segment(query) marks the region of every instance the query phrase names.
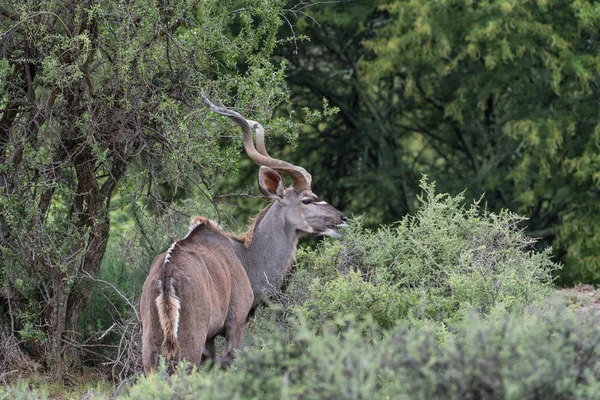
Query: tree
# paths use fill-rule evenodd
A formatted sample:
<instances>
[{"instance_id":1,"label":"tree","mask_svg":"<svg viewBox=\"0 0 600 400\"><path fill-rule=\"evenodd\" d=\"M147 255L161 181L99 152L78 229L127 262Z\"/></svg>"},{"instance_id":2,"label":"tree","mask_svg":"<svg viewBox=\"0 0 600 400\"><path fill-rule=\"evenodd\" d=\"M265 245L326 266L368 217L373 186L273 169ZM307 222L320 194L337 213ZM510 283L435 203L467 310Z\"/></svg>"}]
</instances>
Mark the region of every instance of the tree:
<instances>
[{"instance_id":1,"label":"tree","mask_svg":"<svg viewBox=\"0 0 600 400\"><path fill-rule=\"evenodd\" d=\"M161 204L157 186L166 181L171 187L199 185L210 195L213 183L236 168L241 140L232 141L217 134L231 127L227 120L207 117L199 93L204 89L215 98L244 108L266 121L270 109L288 99L283 84L283 68L275 68L268 60L276 44L276 32L281 23L280 2L269 1L163 0L157 2L113 0L51 0L14 2L5 0L0 3L1 54L0 67L0 215L0 282L0 342L12 345L17 338L27 340L27 349L59 373L73 355L66 353L64 343L77 340L78 313L89 294L86 277L97 274L109 234L109 213L112 195L118 190L134 205L143 191L155 199L158 212Z\"/></svg>"},{"instance_id":2,"label":"tree","mask_svg":"<svg viewBox=\"0 0 600 400\"><path fill-rule=\"evenodd\" d=\"M491 2L387 0L374 5L356 4L333 5L320 16L321 29L308 23L305 32L313 42L300 50L305 58L284 54L290 61L290 84L295 100L309 91L315 93L305 105L315 104L315 97L327 97L341 112L327 124L314 124L312 133L340 149L339 157L306 156L314 164L330 170L326 191L341 194L355 211L373 213L387 222L412 209L416 182L422 171L436 179L442 191L458 192L466 188L472 197L484 196L491 209L507 208L529 216L529 233L555 246L566 265L562 282L600 279L599 235L600 209L600 120L598 111L600 59L597 25L600 20L600 8L592 1L520 2L504 0ZM307 154L306 141L302 140L299 153Z\"/></svg>"}]
</instances>

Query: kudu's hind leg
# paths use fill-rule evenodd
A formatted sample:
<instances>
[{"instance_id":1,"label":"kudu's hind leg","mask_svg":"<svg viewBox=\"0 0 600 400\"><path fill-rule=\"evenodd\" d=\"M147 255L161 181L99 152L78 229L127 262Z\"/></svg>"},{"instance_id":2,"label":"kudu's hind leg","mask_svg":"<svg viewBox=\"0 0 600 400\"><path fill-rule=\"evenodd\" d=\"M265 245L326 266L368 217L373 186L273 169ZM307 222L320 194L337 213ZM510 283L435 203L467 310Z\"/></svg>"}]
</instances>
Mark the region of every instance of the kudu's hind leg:
<instances>
[{"instance_id":1,"label":"kudu's hind leg","mask_svg":"<svg viewBox=\"0 0 600 400\"><path fill-rule=\"evenodd\" d=\"M221 362L223 367L227 367L233 362L234 358L234 350L241 348L243 340L243 331L244 323L239 323L234 326L228 328L226 334L226 341Z\"/></svg>"},{"instance_id":2,"label":"kudu's hind leg","mask_svg":"<svg viewBox=\"0 0 600 400\"><path fill-rule=\"evenodd\" d=\"M215 342L215 337L207 339L203 352L202 360L201 362L203 365L208 362L212 363L215 359L216 355Z\"/></svg>"},{"instance_id":3,"label":"kudu's hind leg","mask_svg":"<svg viewBox=\"0 0 600 400\"><path fill-rule=\"evenodd\" d=\"M199 332L195 331L193 337L185 333L180 336L180 361L185 360L195 365L200 366L202 362L204 349L205 348L206 334L205 332Z\"/></svg>"},{"instance_id":4,"label":"kudu's hind leg","mask_svg":"<svg viewBox=\"0 0 600 400\"><path fill-rule=\"evenodd\" d=\"M160 326L157 311L153 304L147 306L148 298L142 297L142 308L150 311L142 316L143 327L142 336L142 362L144 371L147 375L156 372L159 363L159 359L161 351L161 346L163 339L163 332Z\"/></svg>"},{"instance_id":5,"label":"kudu's hind leg","mask_svg":"<svg viewBox=\"0 0 600 400\"><path fill-rule=\"evenodd\" d=\"M161 336L159 341L152 341L148 339L144 339L144 342L142 356L142 362L144 371L146 375L151 374L156 372L158 366L160 353L160 341L163 341Z\"/></svg>"}]
</instances>

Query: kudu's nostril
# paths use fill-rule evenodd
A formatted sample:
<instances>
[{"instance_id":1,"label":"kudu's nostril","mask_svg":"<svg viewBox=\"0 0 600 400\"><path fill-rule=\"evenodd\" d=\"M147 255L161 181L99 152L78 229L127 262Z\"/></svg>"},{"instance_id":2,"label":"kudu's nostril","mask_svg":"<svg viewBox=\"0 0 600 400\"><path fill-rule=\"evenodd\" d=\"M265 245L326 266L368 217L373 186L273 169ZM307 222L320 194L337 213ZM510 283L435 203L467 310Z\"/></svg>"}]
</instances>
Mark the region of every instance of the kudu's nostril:
<instances>
[{"instance_id":1,"label":"kudu's nostril","mask_svg":"<svg viewBox=\"0 0 600 400\"><path fill-rule=\"evenodd\" d=\"M341 215L341 219L343 223L348 223L348 219L345 215Z\"/></svg>"}]
</instances>

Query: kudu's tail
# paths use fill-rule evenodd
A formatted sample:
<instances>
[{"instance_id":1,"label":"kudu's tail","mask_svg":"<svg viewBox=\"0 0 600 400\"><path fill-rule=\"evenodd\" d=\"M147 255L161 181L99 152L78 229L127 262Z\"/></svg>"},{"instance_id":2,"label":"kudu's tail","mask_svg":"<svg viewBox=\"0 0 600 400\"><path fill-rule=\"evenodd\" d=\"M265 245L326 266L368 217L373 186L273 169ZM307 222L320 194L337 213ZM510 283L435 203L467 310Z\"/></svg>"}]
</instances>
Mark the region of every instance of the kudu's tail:
<instances>
[{"instance_id":1,"label":"kudu's tail","mask_svg":"<svg viewBox=\"0 0 600 400\"><path fill-rule=\"evenodd\" d=\"M168 359L175 355L179 351L178 334L181 304L178 297L175 292L175 288L173 284L173 278L166 278L159 285L160 289L160 293L155 302L157 307L160 324L163 330L163 336L162 351Z\"/></svg>"}]
</instances>

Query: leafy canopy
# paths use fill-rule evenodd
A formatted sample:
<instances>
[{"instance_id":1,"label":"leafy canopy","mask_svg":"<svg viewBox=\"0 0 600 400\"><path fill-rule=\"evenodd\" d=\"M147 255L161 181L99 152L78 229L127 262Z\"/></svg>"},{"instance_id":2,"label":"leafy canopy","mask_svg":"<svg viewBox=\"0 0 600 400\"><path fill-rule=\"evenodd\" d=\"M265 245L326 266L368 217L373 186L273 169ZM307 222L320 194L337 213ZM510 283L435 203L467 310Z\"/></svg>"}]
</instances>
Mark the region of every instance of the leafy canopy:
<instances>
[{"instance_id":1,"label":"leafy canopy","mask_svg":"<svg viewBox=\"0 0 600 400\"><path fill-rule=\"evenodd\" d=\"M158 213L164 209L163 189L193 188L218 208L213 191L216 182L236 170L241 142L227 119L209 115L201 101L200 90L204 90L215 100L244 109L246 116L268 121L273 108L289 101L284 82L284 65L276 67L270 61L281 22L281 1L264 0L247 2L206 0L138 1L109 0L87 1L63 0L19 1L1 0L0 5L1 58L0 63L0 139L0 284L8 295L0 299L0 307L21 310L14 321L0 316L1 332L39 342L31 347L52 365L60 365L68 356L63 350L64 336L70 326L70 341L77 341L78 311L89 295L89 281L99 270L109 234L109 213L114 194L118 205L138 206L143 195ZM294 127L279 120L272 124L293 135Z\"/></svg>"},{"instance_id":2,"label":"leafy canopy","mask_svg":"<svg viewBox=\"0 0 600 400\"><path fill-rule=\"evenodd\" d=\"M370 3L329 4L317 18L320 28L307 19L304 32L312 39L300 53L305 55L301 62L290 58L290 83L295 102L314 107L324 95L340 112L325 123L313 124L310 133L315 140L298 144L304 159L296 161L328 172L325 176L315 176L315 186L321 182L321 194L343 208L366 214L369 225L395 221L415 208L418 183L422 172L436 180L443 192L457 193L468 187L467 197L478 198L484 193L491 210L507 209L529 217L530 235L543 238L542 245L552 244L566 265L562 275L563 282L600 279L600 235L597 230L600 225L600 123L597 100L600 94L597 78L600 71L599 40L600 7L595 1L504 1L476 2L468 0L444 1L389 0ZM331 156L331 148L340 150Z\"/></svg>"}]
</instances>

